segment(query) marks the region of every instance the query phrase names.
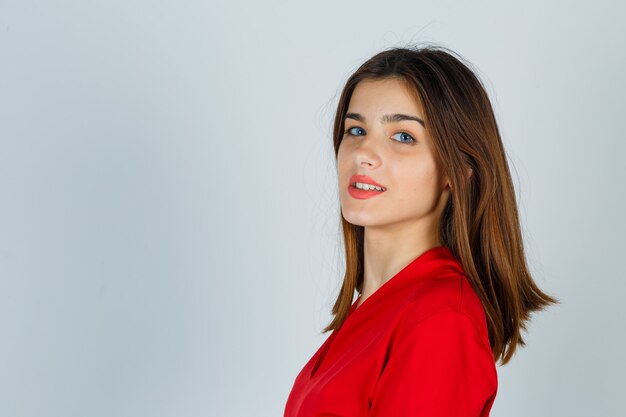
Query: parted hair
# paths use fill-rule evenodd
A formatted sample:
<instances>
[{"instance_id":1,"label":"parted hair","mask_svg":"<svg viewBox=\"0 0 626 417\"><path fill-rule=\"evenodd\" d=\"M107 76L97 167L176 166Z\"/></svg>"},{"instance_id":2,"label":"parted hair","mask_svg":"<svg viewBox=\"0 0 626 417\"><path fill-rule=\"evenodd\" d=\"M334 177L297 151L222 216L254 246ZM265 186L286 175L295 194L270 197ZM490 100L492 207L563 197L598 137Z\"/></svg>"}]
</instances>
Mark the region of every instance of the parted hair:
<instances>
[{"instance_id":1,"label":"parted hair","mask_svg":"<svg viewBox=\"0 0 626 417\"><path fill-rule=\"evenodd\" d=\"M439 233L441 241L461 263L466 276L482 303L486 314L490 343L494 359L504 365L510 360L518 346L526 346L520 330L526 331L531 312L543 310L552 304L559 304L560 300L543 292L534 281L527 264L520 225L516 197L505 151L488 94L469 63L457 53L445 47L432 45L392 47L378 53L362 64L347 80L338 103L333 126L333 143L336 158L343 137L345 117L353 91L359 82L366 80L398 79L406 86L422 108L426 131L431 139L438 164L450 180L450 196L440 218ZM338 329L347 316L353 302L354 290L361 294L363 287L363 257L364 227L348 223L340 213L346 266L345 275L332 310L333 318L322 332Z\"/></svg>"}]
</instances>

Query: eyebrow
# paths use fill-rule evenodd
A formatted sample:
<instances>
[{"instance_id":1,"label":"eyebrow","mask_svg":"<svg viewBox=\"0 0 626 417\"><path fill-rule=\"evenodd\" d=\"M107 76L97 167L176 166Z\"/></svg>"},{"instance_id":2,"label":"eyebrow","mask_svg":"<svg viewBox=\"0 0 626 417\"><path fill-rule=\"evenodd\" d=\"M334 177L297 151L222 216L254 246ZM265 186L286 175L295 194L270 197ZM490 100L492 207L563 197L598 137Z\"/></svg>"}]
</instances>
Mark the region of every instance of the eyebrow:
<instances>
[{"instance_id":1,"label":"eyebrow","mask_svg":"<svg viewBox=\"0 0 626 417\"><path fill-rule=\"evenodd\" d=\"M416 121L425 127L424 121L420 117L403 114L399 114L387 114L382 116L380 120L382 124L386 123L403 121L408 120ZM365 117L358 113L346 113L345 119L353 119L365 123L366 120Z\"/></svg>"}]
</instances>

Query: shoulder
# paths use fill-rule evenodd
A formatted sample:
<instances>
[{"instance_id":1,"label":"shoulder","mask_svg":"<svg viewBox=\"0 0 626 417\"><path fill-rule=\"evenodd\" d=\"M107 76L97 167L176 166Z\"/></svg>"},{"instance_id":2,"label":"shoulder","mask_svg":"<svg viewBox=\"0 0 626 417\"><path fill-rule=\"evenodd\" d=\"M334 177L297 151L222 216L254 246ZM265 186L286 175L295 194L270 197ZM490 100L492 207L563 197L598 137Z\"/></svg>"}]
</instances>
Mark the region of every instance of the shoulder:
<instances>
[{"instance_id":1,"label":"shoulder","mask_svg":"<svg viewBox=\"0 0 626 417\"><path fill-rule=\"evenodd\" d=\"M458 309L450 309L436 312L415 322L411 321L411 315L407 314L387 349L385 359L374 393L372 415L390 415L392 410L400 414L410 411L410 415L487 415L497 392L498 378L495 362L489 348L485 345L469 315Z\"/></svg>"},{"instance_id":2,"label":"shoulder","mask_svg":"<svg viewBox=\"0 0 626 417\"><path fill-rule=\"evenodd\" d=\"M396 333L400 335L415 331L440 330L451 332L457 331L461 328L470 328L475 331L479 340L491 351L489 341L486 317L482 303L465 275L456 269L446 269L438 273L435 278L422 281L413 289L409 302L405 305L397 323ZM445 324L445 329L440 328Z\"/></svg>"}]
</instances>

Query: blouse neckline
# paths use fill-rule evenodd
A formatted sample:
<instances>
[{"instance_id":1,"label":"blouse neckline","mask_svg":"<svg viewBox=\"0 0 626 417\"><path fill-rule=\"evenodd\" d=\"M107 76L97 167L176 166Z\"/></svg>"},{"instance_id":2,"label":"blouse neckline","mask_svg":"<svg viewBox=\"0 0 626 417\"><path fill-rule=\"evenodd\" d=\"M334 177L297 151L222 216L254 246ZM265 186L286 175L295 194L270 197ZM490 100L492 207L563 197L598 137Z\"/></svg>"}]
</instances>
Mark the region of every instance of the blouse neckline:
<instances>
[{"instance_id":1,"label":"blouse neckline","mask_svg":"<svg viewBox=\"0 0 626 417\"><path fill-rule=\"evenodd\" d=\"M346 325L353 326L363 322L367 322L371 315L376 313L377 309L371 310L376 304L385 300L395 292L407 291L417 281L424 279L437 277L436 271L442 266L451 266L461 271L461 266L448 248L444 246L436 246L425 251L410 262L382 285L373 293L357 308L361 295L354 301L345 320L340 327L333 332L321 349L308 376L312 379L320 375L320 368L324 368L327 364L330 351L340 333L346 333L341 331Z\"/></svg>"},{"instance_id":2,"label":"blouse neckline","mask_svg":"<svg viewBox=\"0 0 626 417\"><path fill-rule=\"evenodd\" d=\"M434 260L440 260L444 259L455 260L449 249L445 246L438 246L428 249L411 261L393 276L389 279L367 298L363 302L360 306L356 307L363 296L360 293L350 310L349 317L371 304L375 303L377 299L382 297L396 288L405 285L407 280L415 280L422 277L426 277L431 269L439 264L439 262L428 262Z\"/></svg>"}]
</instances>

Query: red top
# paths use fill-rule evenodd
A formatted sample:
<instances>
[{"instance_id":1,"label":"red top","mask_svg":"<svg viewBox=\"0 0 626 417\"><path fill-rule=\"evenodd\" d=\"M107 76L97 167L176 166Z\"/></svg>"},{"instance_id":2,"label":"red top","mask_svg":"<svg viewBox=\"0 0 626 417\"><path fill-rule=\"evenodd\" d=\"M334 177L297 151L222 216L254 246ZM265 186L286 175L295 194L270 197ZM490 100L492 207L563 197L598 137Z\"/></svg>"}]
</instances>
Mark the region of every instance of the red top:
<instances>
[{"instance_id":1,"label":"red top","mask_svg":"<svg viewBox=\"0 0 626 417\"><path fill-rule=\"evenodd\" d=\"M360 296L352 305L349 314L340 328L333 331L296 377L285 407L284 417L384 417L487 417L496 397L498 382L496 367L489 342L486 318L482 304L466 278L460 264L447 247L439 246L428 250L412 261L371 295L356 309Z\"/></svg>"}]
</instances>

